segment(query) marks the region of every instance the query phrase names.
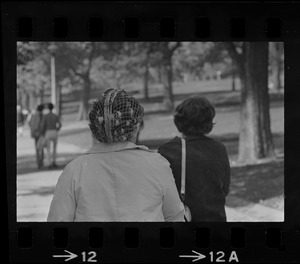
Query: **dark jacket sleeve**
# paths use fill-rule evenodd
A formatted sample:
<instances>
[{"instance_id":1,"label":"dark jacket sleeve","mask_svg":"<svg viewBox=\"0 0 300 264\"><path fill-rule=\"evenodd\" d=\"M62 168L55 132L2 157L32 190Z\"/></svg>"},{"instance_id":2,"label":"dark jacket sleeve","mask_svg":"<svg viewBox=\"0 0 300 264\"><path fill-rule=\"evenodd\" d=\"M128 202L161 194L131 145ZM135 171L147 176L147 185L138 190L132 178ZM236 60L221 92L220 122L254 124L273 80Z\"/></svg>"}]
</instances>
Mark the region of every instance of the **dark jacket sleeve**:
<instances>
[{"instance_id":1,"label":"dark jacket sleeve","mask_svg":"<svg viewBox=\"0 0 300 264\"><path fill-rule=\"evenodd\" d=\"M230 188L230 183L231 179L230 176L230 164L227 152L225 147L224 145L225 156L226 154L225 161L225 174L224 181L223 190L226 196L229 194Z\"/></svg>"},{"instance_id":2,"label":"dark jacket sleeve","mask_svg":"<svg viewBox=\"0 0 300 264\"><path fill-rule=\"evenodd\" d=\"M42 116L40 122L40 131L43 136L45 135L46 129L46 116Z\"/></svg>"}]
</instances>

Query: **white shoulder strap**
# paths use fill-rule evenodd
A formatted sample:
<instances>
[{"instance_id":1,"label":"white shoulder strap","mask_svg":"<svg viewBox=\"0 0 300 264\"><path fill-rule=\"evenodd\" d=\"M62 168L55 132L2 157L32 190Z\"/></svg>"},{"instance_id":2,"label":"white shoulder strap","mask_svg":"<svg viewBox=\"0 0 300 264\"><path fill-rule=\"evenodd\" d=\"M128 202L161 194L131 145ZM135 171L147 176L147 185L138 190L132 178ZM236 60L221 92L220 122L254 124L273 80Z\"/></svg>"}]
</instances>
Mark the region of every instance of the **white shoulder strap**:
<instances>
[{"instance_id":1,"label":"white shoulder strap","mask_svg":"<svg viewBox=\"0 0 300 264\"><path fill-rule=\"evenodd\" d=\"M185 187L186 171L186 144L185 139L182 138L181 140L182 146L182 154L181 171L181 192L180 192L182 199L184 199L185 191Z\"/></svg>"}]
</instances>

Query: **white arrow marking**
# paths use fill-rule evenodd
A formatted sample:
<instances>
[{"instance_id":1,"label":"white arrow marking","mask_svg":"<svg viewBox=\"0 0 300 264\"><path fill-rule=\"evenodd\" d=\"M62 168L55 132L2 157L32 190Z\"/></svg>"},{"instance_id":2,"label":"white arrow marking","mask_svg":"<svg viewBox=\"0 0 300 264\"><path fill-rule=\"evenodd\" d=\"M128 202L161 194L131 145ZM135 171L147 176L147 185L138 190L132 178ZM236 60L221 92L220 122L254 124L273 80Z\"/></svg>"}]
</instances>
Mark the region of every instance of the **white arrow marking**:
<instances>
[{"instance_id":1,"label":"white arrow marking","mask_svg":"<svg viewBox=\"0 0 300 264\"><path fill-rule=\"evenodd\" d=\"M68 258L64 260L67 261L68 261L77 257L77 255L73 253L66 250L63 250L69 254L67 255L54 255L52 256L56 258L63 257Z\"/></svg>"},{"instance_id":2,"label":"white arrow marking","mask_svg":"<svg viewBox=\"0 0 300 264\"><path fill-rule=\"evenodd\" d=\"M188 258L195 258L195 259L191 261L194 262L200 260L204 258L206 258L206 256L193 250L191 251L197 255L179 255L179 257Z\"/></svg>"}]
</instances>

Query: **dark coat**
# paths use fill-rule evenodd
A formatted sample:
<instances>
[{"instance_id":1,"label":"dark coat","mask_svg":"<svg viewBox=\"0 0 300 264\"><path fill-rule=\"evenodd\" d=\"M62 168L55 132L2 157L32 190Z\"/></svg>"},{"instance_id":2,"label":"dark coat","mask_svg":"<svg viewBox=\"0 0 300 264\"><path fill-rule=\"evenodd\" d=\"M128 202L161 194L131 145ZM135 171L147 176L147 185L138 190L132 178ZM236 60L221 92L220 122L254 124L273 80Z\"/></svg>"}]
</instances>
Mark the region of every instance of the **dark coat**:
<instances>
[{"instance_id":1,"label":"dark coat","mask_svg":"<svg viewBox=\"0 0 300 264\"><path fill-rule=\"evenodd\" d=\"M226 221L225 204L225 196L229 193L230 177L230 166L226 149L224 145L202 134L201 136L186 137L186 181L185 204L190 208L193 222L219 222ZM163 145L159 149L159 153L163 156L170 162L176 185L179 193L180 193L181 181L181 139L176 137L169 142Z\"/></svg>"}]
</instances>

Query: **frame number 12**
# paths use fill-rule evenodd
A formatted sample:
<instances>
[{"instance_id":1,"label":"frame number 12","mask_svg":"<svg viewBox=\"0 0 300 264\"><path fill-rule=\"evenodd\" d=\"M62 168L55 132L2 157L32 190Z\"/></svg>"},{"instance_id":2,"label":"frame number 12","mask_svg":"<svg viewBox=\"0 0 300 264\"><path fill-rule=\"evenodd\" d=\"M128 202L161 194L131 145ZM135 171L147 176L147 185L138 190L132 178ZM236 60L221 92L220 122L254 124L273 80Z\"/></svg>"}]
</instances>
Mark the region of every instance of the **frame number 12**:
<instances>
[{"instance_id":1,"label":"frame number 12","mask_svg":"<svg viewBox=\"0 0 300 264\"><path fill-rule=\"evenodd\" d=\"M93 251L86 252L85 251L81 253L82 255L82 261L85 262L97 262L96 258L95 260L97 254L95 253L97 252Z\"/></svg>"}]
</instances>

